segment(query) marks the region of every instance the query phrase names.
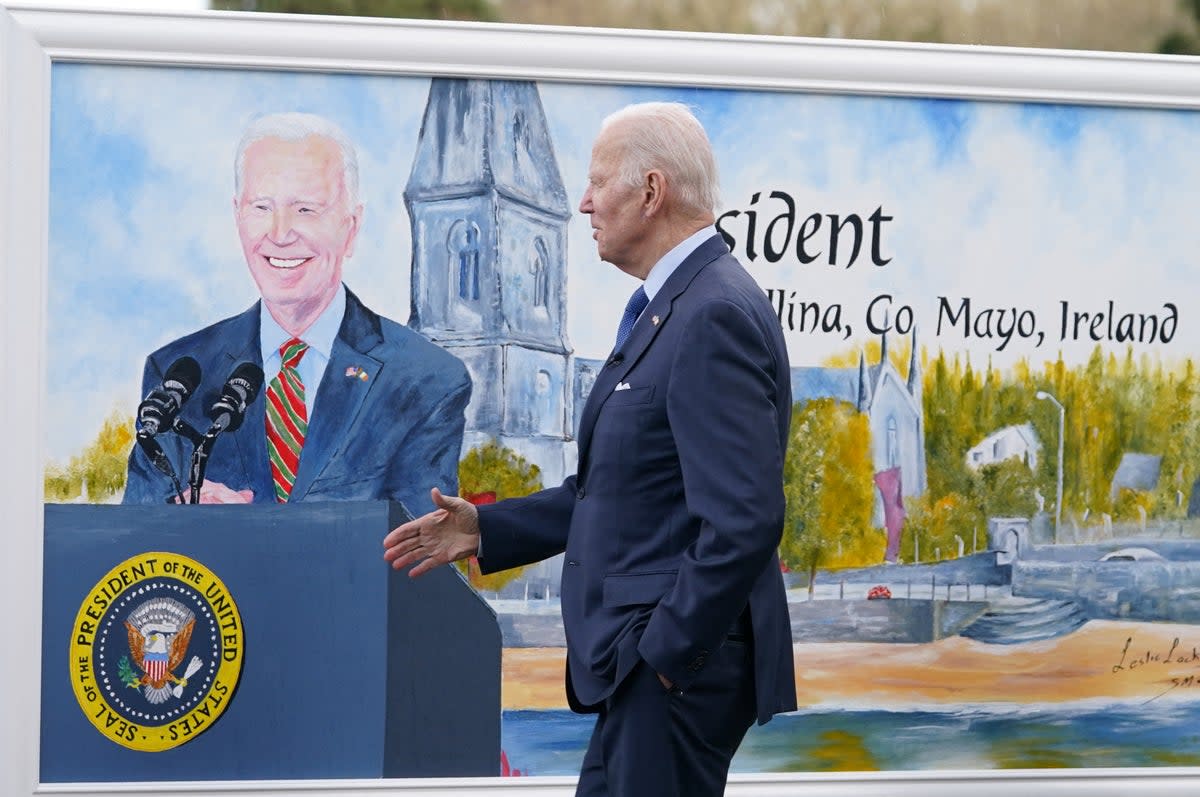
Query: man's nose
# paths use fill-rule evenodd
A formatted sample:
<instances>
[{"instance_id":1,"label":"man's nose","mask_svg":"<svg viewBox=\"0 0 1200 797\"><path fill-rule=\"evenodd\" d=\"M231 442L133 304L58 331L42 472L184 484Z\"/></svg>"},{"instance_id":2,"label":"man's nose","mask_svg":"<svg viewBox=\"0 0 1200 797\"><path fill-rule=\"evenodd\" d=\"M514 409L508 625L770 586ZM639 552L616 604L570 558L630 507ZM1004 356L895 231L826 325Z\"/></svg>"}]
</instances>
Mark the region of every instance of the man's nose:
<instances>
[{"instance_id":1,"label":"man's nose","mask_svg":"<svg viewBox=\"0 0 1200 797\"><path fill-rule=\"evenodd\" d=\"M585 192L581 200L579 207L579 212L586 214L590 214L592 211L592 205L591 188L589 187Z\"/></svg>"},{"instance_id":2,"label":"man's nose","mask_svg":"<svg viewBox=\"0 0 1200 797\"><path fill-rule=\"evenodd\" d=\"M290 211L286 208L277 208L272 212L271 222L270 235L273 242L281 244L288 243L294 236L294 230Z\"/></svg>"}]
</instances>

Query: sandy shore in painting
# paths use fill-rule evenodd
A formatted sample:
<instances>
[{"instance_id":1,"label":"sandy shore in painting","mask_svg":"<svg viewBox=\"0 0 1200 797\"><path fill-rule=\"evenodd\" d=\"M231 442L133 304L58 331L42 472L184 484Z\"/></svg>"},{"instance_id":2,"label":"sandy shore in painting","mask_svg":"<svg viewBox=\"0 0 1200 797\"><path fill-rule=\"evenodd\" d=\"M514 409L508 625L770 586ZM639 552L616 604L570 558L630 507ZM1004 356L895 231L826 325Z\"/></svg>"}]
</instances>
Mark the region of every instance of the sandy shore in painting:
<instances>
[{"instance_id":1,"label":"sandy shore in painting","mask_svg":"<svg viewBox=\"0 0 1200 797\"><path fill-rule=\"evenodd\" d=\"M897 708L958 704L1074 702L1092 700L1144 701L1149 700L1200 699L1200 626L1174 624L1092 621L1073 633L1060 638L1013 646L989 645L957 636L926 644L838 643L796 644L794 650L800 707ZM563 683L564 648L509 649L503 652L502 702L505 709L566 708Z\"/></svg>"}]
</instances>

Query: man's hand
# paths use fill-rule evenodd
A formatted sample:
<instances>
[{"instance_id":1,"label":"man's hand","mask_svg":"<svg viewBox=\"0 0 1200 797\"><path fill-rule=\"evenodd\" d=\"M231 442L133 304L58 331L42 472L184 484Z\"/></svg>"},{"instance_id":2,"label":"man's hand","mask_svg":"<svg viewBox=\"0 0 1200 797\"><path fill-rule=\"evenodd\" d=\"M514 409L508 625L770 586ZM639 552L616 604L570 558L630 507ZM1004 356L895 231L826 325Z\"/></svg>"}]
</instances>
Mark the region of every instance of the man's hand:
<instances>
[{"instance_id":1,"label":"man's hand","mask_svg":"<svg viewBox=\"0 0 1200 797\"><path fill-rule=\"evenodd\" d=\"M236 491L221 483L206 480L202 483L199 495L199 504L230 504L253 503L254 492L248 489ZM184 495L186 500L189 494L185 491ZM174 502L179 502L177 497Z\"/></svg>"},{"instance_id":2,"label":"man's hand","mask_svg":"<svg viewBox=\"0 0 1200 797\"><path fill-rule=\"evenodd\" d=\"M436 487L431 492L432 499L438 509L394 529L382 540L385 548L384 558L397 571L417 562L409 573L410 577L417 577L440 565L477 555L479 544L478 513L474 505L458 497L444 496Z\"/></svg>"}]
</instances>

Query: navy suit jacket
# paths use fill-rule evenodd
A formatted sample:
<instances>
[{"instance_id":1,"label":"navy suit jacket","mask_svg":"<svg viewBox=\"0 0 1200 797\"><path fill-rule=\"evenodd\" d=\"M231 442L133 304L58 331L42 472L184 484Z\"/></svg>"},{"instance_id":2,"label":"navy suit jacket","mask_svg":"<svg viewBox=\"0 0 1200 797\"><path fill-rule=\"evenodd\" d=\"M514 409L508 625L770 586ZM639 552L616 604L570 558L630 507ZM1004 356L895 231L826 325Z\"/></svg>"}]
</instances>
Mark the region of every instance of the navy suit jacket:
<instances>
[{"instance_id":1,"label":"navy suit jacket","mask_svg":"<svg viewBox=\"0 0 1200 797\"><path fill-rule=\"evenodd\" d=\"M759 722L796 707L790 624L777 552L784 519L782 472L791 411L790 370L780 325L762 290L729 252L720 236L713 236L685 259L646 308L626 342L597 376L580 420L578 473L557 487L480 508L481 567L488 572L543 559L565 550L561 594L568 653L568 697L573 708L584 711L604 701L641 658L686 691L748 604L753 632L756 711Z\"/></svg>"},{"instance_id":2,"label":"navy suit jacket","mask_svg":"<svg viewBox=\"0 0 1200 797\"><path fill-rule=\"evenodd\" d=\"M428 490L432 484L455 492L465 419L464 412L472 387L462 361L407 327L373 313L347 289L345 314L319 386L290 501L391 499L400 502L415 516L433 509ZM162 382L165 371L179 356L195 357L202 370L202 385L184 406L181 417L202 433L211 425L207 413L232 369L245 360L262 366L258 302L247 311L172 342L147 357L143 378L143 395ZM266 448L264 384L239 428L216 439L205 477L236 490L250 488L256 502L275 502ZM174 494L169 478L157 471L136 444L129 459L124 503L163 503ZM172 432L157 436L185 488L193 446ZM367 379L347 374L347 369L362 369Z\"/></svg>"}]
</instances>

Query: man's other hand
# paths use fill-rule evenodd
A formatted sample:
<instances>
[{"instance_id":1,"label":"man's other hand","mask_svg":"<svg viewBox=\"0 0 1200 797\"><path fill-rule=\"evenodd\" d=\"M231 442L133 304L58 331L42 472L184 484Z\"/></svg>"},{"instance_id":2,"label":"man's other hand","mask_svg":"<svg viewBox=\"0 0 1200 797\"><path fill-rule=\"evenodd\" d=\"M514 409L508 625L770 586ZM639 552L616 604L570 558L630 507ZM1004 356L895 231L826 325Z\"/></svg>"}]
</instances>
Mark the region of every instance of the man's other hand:
<instances>
[{"instance_id":1,"label":"man's other hand","mask_svg":"<svg viewBox=\"0 0 1200 797\"><path fill-rule=\"evenodd\" d=\"M384 558L397 570L416 563L409 573L410 577L417 577L440 565L464 559L477 554L479 545L478 513L474 505L461 498L443 495L436 487L431 492L432 499L438 509L393 529L382 541L385 549Z\"/></svg>"},{"instance_id":2,"label":"man's other hand","mask_svg":"<svg viewBox=\"0 0 1200 797\"><path fill-rule=\"evenodd\" d=\"M221 483L205 480L201 485L198 504L235 504L252 503L254 498L253 490L234 490ZM183 497L188 498L186 491ZM179 503L178 497L174 502Z\"/></svg>"}]
</instances>

